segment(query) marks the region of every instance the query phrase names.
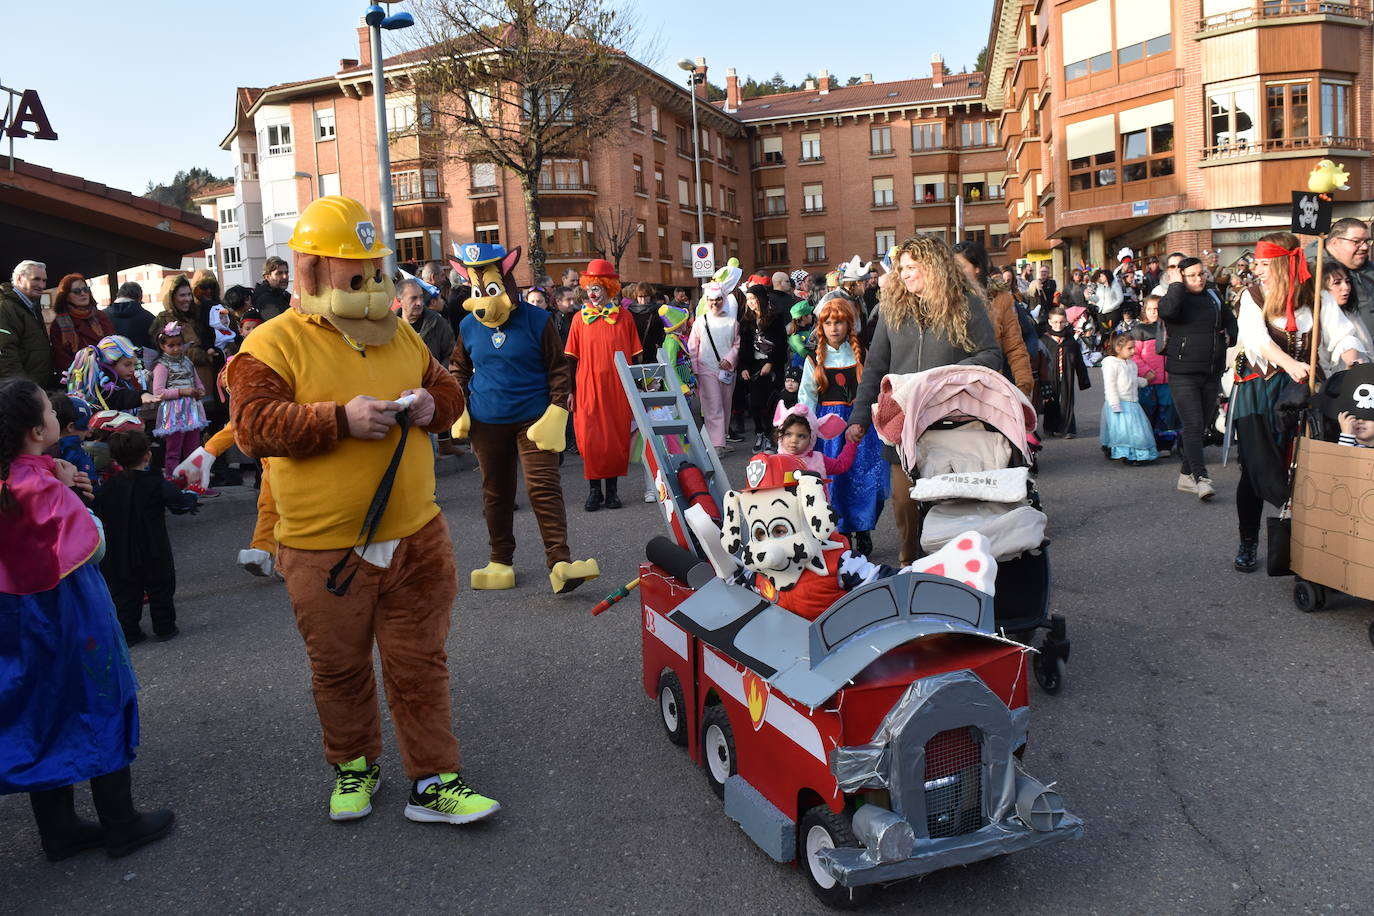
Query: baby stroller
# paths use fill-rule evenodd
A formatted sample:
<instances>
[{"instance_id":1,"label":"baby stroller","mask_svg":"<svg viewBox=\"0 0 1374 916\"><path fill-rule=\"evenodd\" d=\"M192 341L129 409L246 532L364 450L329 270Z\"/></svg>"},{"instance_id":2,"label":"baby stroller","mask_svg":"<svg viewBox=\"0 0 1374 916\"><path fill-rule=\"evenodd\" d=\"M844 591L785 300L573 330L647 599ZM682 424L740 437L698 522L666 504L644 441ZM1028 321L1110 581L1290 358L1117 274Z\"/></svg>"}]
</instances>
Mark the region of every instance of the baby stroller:
<instances>
[{"instance_id":1,"label":"baby stroller","mask_svg":"<svg viewBox=\"0 0 1374 916\"><path fill-rule=\"evenodd\" d=\"M1024 395L998 372L984 367L955 365L909 375L885 376L873 418L882 439L896 448L903 468L913 481L912 496L922 506L921 548L928 553L939 549L958 534L973 528L989 538L998 563L994 601L997 627L1012 638L1031 646L1039 630L1047 631L1031 667L1044 692L1054 694L1062 688L1070 645L1063 616L1048 614L1051 581L1046 522L1030 470L1032 453L1026 438L1037 422L1034 409Z\"/></svg>"}]
</instances>

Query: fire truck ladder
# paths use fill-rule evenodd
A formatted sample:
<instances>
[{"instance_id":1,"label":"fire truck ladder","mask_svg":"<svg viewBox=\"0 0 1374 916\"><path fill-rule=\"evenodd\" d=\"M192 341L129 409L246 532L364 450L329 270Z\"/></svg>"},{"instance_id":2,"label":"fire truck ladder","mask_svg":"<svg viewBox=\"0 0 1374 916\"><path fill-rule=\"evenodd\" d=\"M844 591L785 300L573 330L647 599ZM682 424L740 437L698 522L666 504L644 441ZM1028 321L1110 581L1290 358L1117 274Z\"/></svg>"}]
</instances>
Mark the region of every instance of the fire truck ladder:
<instances>
[{"instance_id":1,"label":"fire truck ladder","mask_svg":"<svg viewBox=\"0 0 1374 916\"><path fill-rule=\"evenodd\" d=\"M696 426L690 408L679 387L675 376L665 364L661 349L658 354L659 362L633 365L628 364L623 353L616 352L615 362L637 426L645 442L645 460L652 460L651 471L662 478L682 533L689 541L681 545L702 554L685 523L685 514L690 502L685 496L677 472L688 462L701 470L709 491L717 506L721 506L730 485L716 452L703 428ZM668 437L676 437L677 448L670 450Z\"/></svg>"}]
</instances>

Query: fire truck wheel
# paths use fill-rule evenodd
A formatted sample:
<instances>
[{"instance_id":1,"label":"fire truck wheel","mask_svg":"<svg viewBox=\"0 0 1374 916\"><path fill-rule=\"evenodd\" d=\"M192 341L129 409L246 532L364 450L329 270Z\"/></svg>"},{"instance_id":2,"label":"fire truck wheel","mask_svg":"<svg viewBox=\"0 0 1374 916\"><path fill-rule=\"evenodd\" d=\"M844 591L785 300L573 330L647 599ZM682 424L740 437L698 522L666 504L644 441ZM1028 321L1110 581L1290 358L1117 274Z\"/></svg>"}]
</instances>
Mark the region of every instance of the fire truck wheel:
<instances>
[{"instance_id":1,"label":"fire truck wheel","mask_svg":"<svg viewBox=\"0 0 1374 916\"><path fill-rule=\"evenodd\" d=\"M822 850L838 847L855 847L860 846L851 829L851 819L848 813L836 815L827 805L818 805L806 811L800 822L798 836L800 865L807 883L813 893L828 906L845 909L860 905L871 893L872 887L847 887L839 883L824 866L819 856Z\"/></svg>"},{"instance_id":2,"label":"fire truck wheel","mask_svg":"<svg viewBox=\"0 0 1374 916\"><path fill-rule=\"evenodd\" d=\"M722 705L708 707L703 717L702 754L706 776L713 791L718 797L723 799L726 780L738 771L734 738L728 716Z\"/></svg>"},{"instance_id":3,"label":"fire truck wheel","mask_svg":"<svg viewBox=\"0 0 1374 916\"><path fill-rule=\"evenodd\" d=\"M687 742L687 727L685 717L686 708L683 690L679 679L675 673L666 669L659 677L658 686L658 697L661 720L670 742L679 746L685 746Z\"/></svg>"}]
</instances>

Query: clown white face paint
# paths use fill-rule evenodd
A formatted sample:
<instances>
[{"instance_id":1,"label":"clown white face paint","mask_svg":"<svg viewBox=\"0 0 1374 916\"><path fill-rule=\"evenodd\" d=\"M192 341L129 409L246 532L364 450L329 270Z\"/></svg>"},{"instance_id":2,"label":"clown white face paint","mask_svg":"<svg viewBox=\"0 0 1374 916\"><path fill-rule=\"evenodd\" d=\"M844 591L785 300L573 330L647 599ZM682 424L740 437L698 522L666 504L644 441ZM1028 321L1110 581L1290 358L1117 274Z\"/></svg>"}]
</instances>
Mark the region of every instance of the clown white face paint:
<instances>
[{"instance_id":1,"label":"clown white face paint","mask_svg":"<svg viewBox=\"0 0 1374 916\"><path fill-rule=\"evenodd\" d=\"M605 290L601 285L594 284L586 287L587 298L589 302L594 305L601 305L605 302L606 294Z\"/></svg>"}]
</instances>

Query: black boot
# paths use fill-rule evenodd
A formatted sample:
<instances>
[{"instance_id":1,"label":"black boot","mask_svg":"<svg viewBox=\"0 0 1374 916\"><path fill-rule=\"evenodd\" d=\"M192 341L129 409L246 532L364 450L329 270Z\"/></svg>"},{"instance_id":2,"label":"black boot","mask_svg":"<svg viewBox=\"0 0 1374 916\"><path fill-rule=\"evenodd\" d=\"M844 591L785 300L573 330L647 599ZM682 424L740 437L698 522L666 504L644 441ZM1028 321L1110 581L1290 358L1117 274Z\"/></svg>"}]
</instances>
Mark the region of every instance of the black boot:
<instances>
[{"instance_id":1,"label":"black boot","mask_svg":"<svg viewBox=\"0 0 1374 916\"><path fill-rule=\"evenodd\" d=\"M97 813L105 833L105 847L110 858L126 856L142 846L166 836L172 826L175 814L165 808L142 814L135 809L131 796L131 779L128 767L91 780L91 790Z\"/></svg>"},{"instance_id":2,"label":"black boot","mask_svg":"<svg viewBox=\"0 0 1374 916\"><path fill-rule=\"evenodd\" d=\"M597 479L589 482L590 488L588 497L584 506L585 511L592 512L596 511L601 508L605 501L602 494L601 481Z\"/></svg>"},{"instance_id":3,"label":"black boot","mask_svg":"<svg viewBox=\"0 0 1374 916\"><path fill-rule=\"evenodd\" d=\"M605 499L604 506L608 509L618 509L624 507L618 496L618 478L605 478Z\"/></svg>"},{"instance_id":4,"label":"black boot","mask_svg":"<svg viewBox=\"0 0 1374 916\"><path fill-rule=\"evenodd\" d=\"M71 785L55 789L30 793L30 800L40 835L42 847L49 862L62 861L84 850L98 848L104 845L106 835L98 824L77 817L74 806L74 789Z\"/></svg>"},{"instance_id":5,"label":"black boot","mask_svg":"<svg viewBox=\"0 0 1374 916\"><path fill-rule=\"evenodd\" d=\"M871 556L873 549L873 544L871 536L871 531L860 531L854 533L853 545L856 553L866 558Z\"/></svg>"},{"instance_id":6,"label":"black boot","mask_svg":"<svg viewBox=\"0 0 1374 916\"><path fill-rule=\"evenodd\" d=\"M1257 539L1253 538L1241 537L1239 547L1234 562L1234 568L1238 571L1249 573L1255 571L1258 565L1257 558Z\"/></svg>"}]
</instances>

